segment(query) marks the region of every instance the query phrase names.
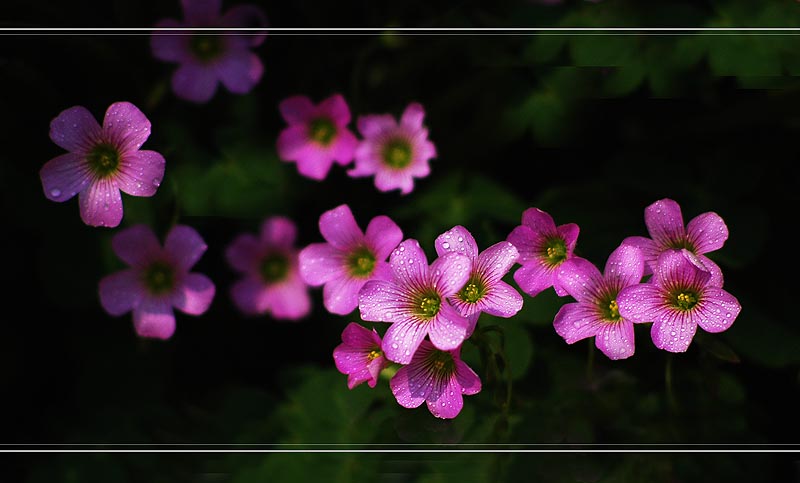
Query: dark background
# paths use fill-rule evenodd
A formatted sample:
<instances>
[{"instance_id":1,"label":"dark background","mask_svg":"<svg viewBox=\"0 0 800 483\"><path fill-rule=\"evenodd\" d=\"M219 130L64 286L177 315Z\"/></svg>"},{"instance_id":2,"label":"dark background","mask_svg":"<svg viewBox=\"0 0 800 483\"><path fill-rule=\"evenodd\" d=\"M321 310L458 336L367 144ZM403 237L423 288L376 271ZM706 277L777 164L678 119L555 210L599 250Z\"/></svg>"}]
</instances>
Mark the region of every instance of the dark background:
<instances>
[{"instance_id":1,"label":"dark background","mask_svg":"<svg viewBox=\"0 0 800 483\"><path fill-rule=\"evenodd\" d=\"M264 77L251 93L238 97L221 88L209 104L195 105L177 99L168 88L173 66L151 57L148 33L39 32L0 35L0 128L4 250L3 348L0 352L2 443L10 445L141 445L268 445L369 444L477 444L488 451L476 454L61 454L9 454L0 481L250 481L311 479L404 481L544 479L550 481L704 481L735 477L756 481L798 481L798 455L777 451L799 448L800 358L794 231L797 218L800 43L794 35L609 34L441 33L436 34L271 32L257 51L265 65ZM481 325L499 324L506 337L487 339L510 368L481 360L477 344L465 343L464 356L485 382L482 393L466 398L463 413L451 423L434 419L424 407L411 411L396 405L384 379L377 388L348 390L331 357L345 324L359 316L338 317L325 312L320 289L312 289L313 314L298 323L240 316L226 292L236 277L223 260L224 247L241 231L254 231L265 216L284 214L298 223L298 247L321 241L316 222L323 211L348 202L362 227L375 215L388 214L433 257L433 238L458 223L470 228L482 249L505 238L528 206L551 212L557 224L576 222L581 228L577 252L600 266L626 235L645 235L644 207L666 196L679 202L686 222L706 210L720 213L731 231L725 247L711 254L744 309L730 330L721 334L698 333L687 353L671 355L652 346L648 326L636 326L637 353L627 361L610 361L585 340L569 346L552 330L552 318L565 300L548 293L526 298L523 312L508 320L481 318ZM137 339L130 316L110 317L98 305L97 282L120 266L109 245L115 230L83 226L75 199L58 205L44 198L37 171L62 150L48 139L49 121L68 106L85 105L99 120L110 103L125 99L139 106L152 122L152 134L143 147L161 152L168 159L164 183L155 198L122 197L126 213L121 226L147 222L162 236L175 221L196 227L210 247L195 269L213 278L218 292L210 311L197 318L178 313L176 335L166 342ZM400 4L360 3L262 2L271 27L796 26L800 5L789 0L761 8L745 2L570 2L554 7L528 2L464 2L445 8L414 0ZM370 178L352 179L337 165L323 182L309 181L275 156L274 142L284 125L276 105L288 95L306 94L316 102L337 91L346 97L354 114L400 113L410 101L421 101L439 157L431 162L432 173L408 196L377 192ZM1 8L0 27L149 27L162 17L181 18L178 2L111 2L99 6L12 2ZM498 453L486 444L499 448L628 448L620 453ZM718 449L716 454L635 452L645 448ZM725 453L742 448L764 451L745 454Z\"/></svg>"}]
</instances>

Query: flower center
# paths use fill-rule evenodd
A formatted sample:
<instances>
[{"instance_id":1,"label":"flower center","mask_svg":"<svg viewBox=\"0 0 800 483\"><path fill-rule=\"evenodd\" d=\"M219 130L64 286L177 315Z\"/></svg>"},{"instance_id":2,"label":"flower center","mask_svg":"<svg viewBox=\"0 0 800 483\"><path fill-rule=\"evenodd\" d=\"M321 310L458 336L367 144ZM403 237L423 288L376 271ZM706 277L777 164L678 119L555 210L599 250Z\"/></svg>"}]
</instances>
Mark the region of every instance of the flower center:
<instances>
[{"instance_id":1,"label":"flower center","mask_svg":"<svg viewBox=\"0 0 800 483\"><path fill-rule=\"evenodd\" d=\"M433 350L428 357L427 361L428 365L435 377L448 376L455 371L455 362L452 355L448 351Z\"/></svg>"},{"instance_id":2,"label":"flower center","mask_svg":"<svg viewBox=\"0 0 800 483\"><path fill-rule=\"evenodd\" d=\"M312 140L324 146L329 145L332 141L336 134L337 130L335 125L330 118L324 117L319 117L311 121L309 125L309 135Z\"/></svg>"},{"instance_id":3,"label":"flower center","mask_svg":"<svg viewBox=\"0 0 800 483\"><path fill-rule=\"evenodd\" d=\"M685 290L679 292L674 295L672 302L673 306L678 309L682 310L687 311L691 309L697 304L699 297L697 293L692 291Z\"/></svg>"},{"instance_id":4,"label":"flower center","mask_svg":"<svg viewBox=\"0 0 800 483\"><path fill-rule=\"evenodd\" d=\"M111 176L117 172L120 162L120 155L118 150L112 145L106 143L102 143L95 146L88 154L86 158L90 169L98 178L105 178Z\"/></svg>"},{"instance_id":5,"label":"flower center","mask_svg":"<svg viewBox=\"0 0 800 483\"><path fill-rule=\"evenodd\" d=\"M365 247L361 247L350 254L347 260L348 267L352 276L357 277L367 277L371 275L374 269L376 262L375 257L370 250Z\"/></svg>"},{"instance_id":6,"label":"flower center","mask_svg":"<svg viewBox=\"0 0 800 483\"><path fill-rule=\"evenodd\" d=\"M273 253L265 256L262 260L260 266L260 274L263 280L267 283L274 283L283 280L289 272L289 260L283 254Z\"/></svg>"},{"instance_id":7,"label":"flower center","mask_svg":"<svg viewBox=\"0 0 800 483\"><path fill-rule=\"evenodd\" d=\"M207 62L219 57L223 50L223 44L221 36L205 34L191 36L189 43L189 49L196 58L204 62Z\"/></svg>"},{"instance_id":8,"label":"flower center","mask_svg":"<svg viewBox=\"0 0 800 483\"><path fill-rule=\"evenodd\" d=\"M382 356L382 352L377 350L371 350L367 355L368 362L370 362L377 358Z\"/></svg>"},{"instance_id":9,"label":"flower center","mask_svg":"<svg viewBox=\"0 0 800 483\"><path fill-rule=\"evenodd\" d=\"M161 295L170 292L174 286L174 272L172 266L164 262L158 261L152 263L144 272L144 283L148 290L154 295Z\"/></svg>"},{"instance_id":10,"label":"flower center","mask_svg":"<svg viewBox=\"0 0 800 483\"><path fill-rule=\"evenodd\" d=\"M486 286L480 278L475 274L473 274L464 287L458 294L458 298L463 301L469 303L475 303L482 299L486 293L487 289Z\"/></svg>"},{"instance_id":11,"label":"flower center","mask_svg":"<svg viewBox=\"0 0 800 483\"><path fill-rule=\"evenodd\" d=\"M441 304L441 300L437 293L427 293L418 299L417 306L418 310L416 315L426 318L432 318L438 314Z\"/></svg>"},{"instance_id":12,"label":"flower center","mask_svg":"<svg viewBox=\"0 0 800 483\"><path fill-rule=\"evenodd\" d=\"M557 266L567 259L567 249L565 241L561 238L557 237L553 237L548 239L545 243L543 252L543 256L545 263L552 267Z\"/></svg>"},{"instance_id":13,"label":"flower center","mask_svg":"<svg viewBox=\"0 0 800 483\"><path fill-rule=\"evenodd\" d=\"M695 254L695 248L693 244L686 238L679 238L681 239L676 239L669 241L668 248L678 249L678 250L682 249L686 249Z\"/></svg>"},{"instance_id":14,"label":"flower center","mask_svg":"<svg viewBox=\"0 0 800 483\"><path fill-rule=\"evenodd\" d=\"M408 141L401 139L395 139L386 143L383 148L382 157L385 164L396 169L404 168L410 164L412 160L412 149L410 144Z\"/></svg>"}]
</instances>

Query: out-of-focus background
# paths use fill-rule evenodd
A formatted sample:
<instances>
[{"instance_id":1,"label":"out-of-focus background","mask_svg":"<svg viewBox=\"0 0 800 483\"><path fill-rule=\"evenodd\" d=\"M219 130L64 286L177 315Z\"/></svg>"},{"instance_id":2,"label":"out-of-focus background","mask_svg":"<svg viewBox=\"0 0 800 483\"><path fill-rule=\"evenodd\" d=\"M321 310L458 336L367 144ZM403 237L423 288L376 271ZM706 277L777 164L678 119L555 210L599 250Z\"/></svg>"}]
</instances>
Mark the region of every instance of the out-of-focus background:
<instances>
[{"instance_id":1,"label":"out-of-focus background","mask_svg":"<svg viewBox=\"0 0 800 483\"><path fill-rule=\"evenodd\" d=\"M460 2L445 8L414 0L400 3L260 2L271 27L387 27L382 33L272 32L256 51L266 67L262 81L246 96L221 90L205 105L178 100L168 86L174 66L152 58L148 32L0 32L0 172L3 206L3 308L0 359L0 444L106 445L287 445L340 444L352 449L417 444L475 445L488 451L470 454L411 453L5 454L0 482L147 482L356 481L559 481L568 482L799 481L798 456L769 450L797 447L800 368L796 242L800 97L800 37L774 32L609 33L465 32L402 34L392 27L796 27L800 22L800 4L789 0L755 4L743 0L664 2ZM321 289L312 289L313 313L298 323L239 315L227 293L236 276L224 262L224 248L240 231L255 231L264 217L284 214L298 223L298 247L322 241L317 224L320 213L347 202L363 227L374 215L388 214L434 258L433 238L460 223L472 231L481 249L505 238L528 207L542 208L557 222L580 225L577 253L600 266L625 236L645 235L644 207L665 196L679 202L686 220L714 210L727 222L731 235L722 249L709 255L724 271L726 288L744 307L731 329L717 335L699 331L686 354L669 354L652 346L648 326L636 326L636 355L612 362L585 340L569 346L553 331L552 319L563 302L551 290L526 301L514 319L480 319L503 328L491 341L506 357L484 359L469 340L463 356L483 379L483 391L466 399L462 413L453 421L437 420L424 408L400 408L383 379L373 391L364 385L349 391L331 356L345 325L359 317L330 315L323 307ZM97 281L121 267L109 246L116 229L91 228L81 223L76 199L59 205L44 198L38 173L44 163L64 151L48 139L49 121L69 106L84 105L99 118L110 103L125 100L138 105L153 123L145 148L160 151L167 161L164 181L155 198L124 197L124 226L146 222L162 236L175 221L196 227L210 247L195 269L215 281L218 295L205 316L177 315L177 332L168 342L136 338L130 316L110 317L98 304ZM410 101L421 102L438 156L410 195L377 192L370 178L352 179L337 165L322 183L299 176L294 164L278 160L274 144L284 124L276 105L287 96L304 93L316 101L341 92L354 114L400 113ZM103 2L96 5L8 1L0 8L0 27L149 27L163 17L182 18L179 1ZM535 449L537 444L645 448L649 445L686 449L734 443L762 453L500 453L488 447Z\"/></svg>"}]
</instances>

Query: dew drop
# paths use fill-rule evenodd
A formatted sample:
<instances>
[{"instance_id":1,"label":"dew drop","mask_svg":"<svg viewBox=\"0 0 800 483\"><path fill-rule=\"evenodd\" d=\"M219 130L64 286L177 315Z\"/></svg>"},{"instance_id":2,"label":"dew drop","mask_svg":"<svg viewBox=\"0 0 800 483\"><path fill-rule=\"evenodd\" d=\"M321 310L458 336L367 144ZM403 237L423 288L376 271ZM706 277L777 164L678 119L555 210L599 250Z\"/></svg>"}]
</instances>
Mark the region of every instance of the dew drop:
<instances>
[{"instance_id":1,"label":"dew drop","mask_svg":"<svg viewBox=\"0 0 800 483\"><path fill-rule=\"evenodd\" d=\"M152 181L153 186L158 187L160 186L161 182L161 180L157 178L154 178Z\"/></svg>"},{"instance_id":2,"label":"dew drop","mask_svg":"<svg viewBox=\"0 0 800 483\"><path fill-rule=\"evenodd\" d=\"M444 249L448 249L450 248L450 244L448 242L444 242L443 244L442 242L442 246Z\"/></svg>"},{"instance_id":3,"label":"dew drop","mask_svg":"<svg viewBox=\"0 0 800 483\"><path fill-rule=\"evenodd\" d=\"M61 191L58 189L52 189L50 192L51 196L55 197L59 197L61 195Z\"/></svg>"}]
</instances>

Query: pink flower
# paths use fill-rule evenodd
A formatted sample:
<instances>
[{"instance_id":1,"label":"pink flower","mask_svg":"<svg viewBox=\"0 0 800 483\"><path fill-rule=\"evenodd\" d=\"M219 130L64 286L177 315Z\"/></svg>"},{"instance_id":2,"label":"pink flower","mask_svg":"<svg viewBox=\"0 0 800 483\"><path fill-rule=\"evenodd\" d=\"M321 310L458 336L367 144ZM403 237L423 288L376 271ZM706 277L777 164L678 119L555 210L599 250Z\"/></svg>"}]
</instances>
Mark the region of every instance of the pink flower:
<instances>
[{"instance_id":1,"label":"pink flower","mask_svg":"<svg viewBox=\"0 0 800 483\"><path fill-rule=\"evenodd\" d=\"M459 347L467 335L469 321L450 305L449 298L461 290L469 278L472 269L470 258L458 253L448 253L436 259L429 267L426 256L416 239L406 239L394 250L390 258L393 275L392 280L370 280L362 288L359 295L359 308L362 320L392 322L384 336L382 347L388 359L401 364L408 364L423 339L428 335L435 346L442 350L451 350Z\"/></svg>"},{"instance_id":2,"label":"pink flower","mask_svg":"<svg viewBox=\"0 0 800 483\"><path fill-rule=\"evenodd\" d=\"M154 151L139 149L150 135L151 124L142 112L130 102L116 102L106 110L102 128L86 108L77 106L62 111L50 124L50 138L57 145L69 151L49 161L39 170L45 196L52 201L63 202L78 194L81 217L85 224L92 226L117 227L124 215L120 190L132 196L150 197L155 194L164 176L165 161L162 155Z\"/></svg>"},{"instance_id":3,"label":"pink flower","mask_svg":"<svg viewBox=\"0 0 800 483\"><path fill-rule=\"evenodd\" d=\"M686 249L698 256L703 265L711 274L715 284L723 286L723 277L720 268L710 259L702 254L718 250L723 246L729 235L728 228L720 216L713 212L707 212L694 217L685 228L680 207L674 200L665 198L655 202L645 209L645 223L651 238L636 236L625 238L622 243L639 247L643 252L647 265L645 269L645 276L653 273L659 255L667 250L676 249Z\"/></svg>"},{"instance_id":4,"label":"pink flower","mask_svg":"<svg viewBox=\"0 0 800 483\"><path fill-rule=\"evenodd\" d=\"M294 244L296 237L296 228L294 223L286 218L277 216L266 219L262 224L259 238L249 234L241 234L226 248L225 256L230 266L243 275L242 279L235 283L230 291L234 304L246 315L259 315L269 313L276 319L297 320L309 314L311 309L311 302L307 287L300 277L298 269L298 255Z\"/></svg>"},{"instance_id":5,"label":"pink flower","mask_svg":"<svg viewBox=\"0 0 800 483\"><path fill-rule=\"evenodd\" d=\"M375 187L384 192L399 188L402 194L409 194L414 188L414 177L426 177L430 174L429 160L437 156L434 144L428 140L428 130L423 126L424 112L423 107L418 103L411 103L403 113L399 125L391 115L372 115L360 116L357 122L358 130L364 138L357 147L355 153L355 167L347 172L352 177L375 176Z\"/></svg>"},{"instance_id":6,"label":"pink flower","mask_svg":"<svg viewBox=\"0 0 800 483\"><path fill-rule=\"evenodd\" d=\"M117 256L131 267L104 277L99 284L100 305L111 315L119 316L133 310L133 321L136 332L140 337L167 339L173 335L175 328L174 307L186 314L201 315L209 308L215 294L215 285L204 274L189 272L206 250L207 246L199 234L192 227L181 225L174 226L167 235L163 248L152 230L144 225L134 225L115 234L112 240L112 247Z\"/></svg>"},{"instance_id":7,"label":"pink flower","mask_svg":"<svg viewBox=\"0 0 800 483\"><path fill-rule=\"evenodd\" d=\"M613 360L624 359L633 355L635 350L633 322L621 316L617 299L619 292L626 287L636 285L641 282L644 267L644 260L640 250L635 247L623 244L613 251L607 261L603 275L590 261L577 257L565 261L558 270L558 275L561 286L578 302L564 304L554 318L554 329L569 344L590 337L595 337L595 345L608 357Z\"/></svg>"},{"instance_id":8,"label":"pink flower","mask_svg":"<svg viewBox=\"0 0 800 483\"><path fill-rule=\"evenodd\" d=\"M647 283L630 286L622 290L617 297L620 316L635 323L653 322L650 334L656 347L672 352L685 352L693 339L698 325L709 333L723 332L730 327L741 310L741 306L736 298L721 288L700 259L685 248L665 250L657 259L652 279Z\"/></svg>"},{"instance_id":9,"label":"pink flower","mask_svg":"<svg viewBox=\"0 0 800 483\"><path fill-rule=\"evenodd\" d=\"M381 370L386 366L387 362L381 350L381 338L374 329L370 331L357 323L352 322L347 325L342 334L342 343L334 349L333 356L337 369L342 373L348 375L348 388L351 389L366 381L371 388L375 387Z\"/></svg>"},{"instance_id":10,"label":"pink flower","mask_svg":"<svg viewBox=\"0 0 800 483\"><path fill-rule=\"evenodd\" d=\"M323 293L324 305L329 312L340 315L350 314L358 305L358 293L367 281L373 279L391 279L392 275L391 268L385 260L402 239L402 230L387 216L376 216L370 221L365 235L358 226L348 205L341 205L322 214L319 221L320 232L328 243L318 243L309 245L299 253L299 268L301 277L308 285L315 286L324 285Z\"/></svg>"},{"instance_id":11,"label":"pink flower","mask_svg":"<svg viewBox=\"0 0 800 483\"><path fill-rule=\"evenodd\" d=\"M446 419L456 418L463 406L463 395L473 395L481 391L481 381L475 372L460 359L460 347L447 351L438 350L430 341L423 340L409 364L400 368L390 381L390 387L398 403L405 408L417 408L425 401L429 410L436 417Z\"/></svg>"},{"instance_id":12,"label":"pink flower","mask_svg":"<svg viewBox=\"0 0 800 483\"><path fill-rule=\"evenodd\" d=\"M283 100L279 106L280 113L289 126L280 133L277 143L277 149L280 160L296 162L299 173L311 179L321 180L326 177L334 161L343 166L352 162L358 141L354 134L346 127L351 121L350 110L341 94L334 94L315 106L307 96L296 96Z\"/></svg>"},{"instance_id":13,"label":"pink flower","mask_svg":"<svg viewBox=\"0 0 800 483\"><path fill-rule=\"evenodd\" d=\"M470 322L468 335L472 333L481 312L485 312L490 315L507 318L513 316L522 308L523 300L519 293L502 279L518 259L519 255L514 245L507 241L496 243L480 253L473 237L469 231L462 226L457 226L438 236L435 242L436 252L440 256L450 252L460 253L469 257L472 262L472 269L469 279L463 289L449 299L451 303L461 315L467 317Z\"/></svg>"},{"instance_id":14,"label":"pink flower","mask_svg":"<svg viewBox=\"0 0 800 483\"><path fill-rule=\"evenodd\" d=\"M547 213L537 208L529 208L522 214L522 224L514 228L507 238L519 250L521 267L515 272L513 278L522 290L530 296L535 296L542 291L552 286L559 296L566 296L567 292L561 287L557 277L557 268L568 259L572 257L579 232L579 227L573 223L556 226L552 217Z\"/></svg>"},{"instance_id":15,"label":"pink flower","mask_svg":"<svg viewBox=\"0 0 800 483\"><path fill-rule=\"evenodd\" d=\"M261 59L249 49L261 44L265 37L265 33L249 34L210 30L205 32L196 30L190 31L155 31L151 38L151 48L154 56L160 60L179 64L171 79L172 89L179 98L198 103L208 102L215 95L219 81L232 93L243 94L248 92L260 81L264 68ZM223 28L262 27L266 25L266 19L261 9L253 5L246 4L234 6L221 15L221 0L181 0L185 20L163 19L156 24L156 28Z\"/></svg>"}]
</instances>

